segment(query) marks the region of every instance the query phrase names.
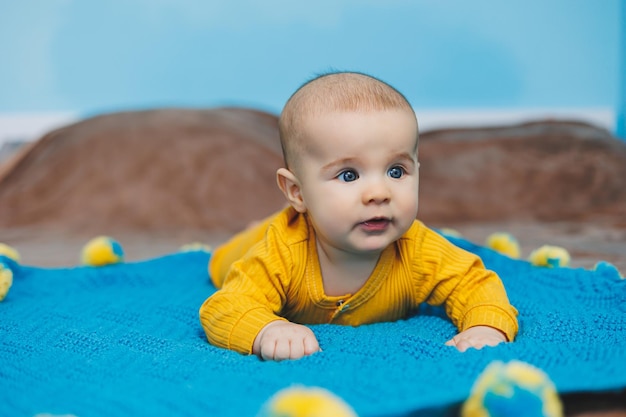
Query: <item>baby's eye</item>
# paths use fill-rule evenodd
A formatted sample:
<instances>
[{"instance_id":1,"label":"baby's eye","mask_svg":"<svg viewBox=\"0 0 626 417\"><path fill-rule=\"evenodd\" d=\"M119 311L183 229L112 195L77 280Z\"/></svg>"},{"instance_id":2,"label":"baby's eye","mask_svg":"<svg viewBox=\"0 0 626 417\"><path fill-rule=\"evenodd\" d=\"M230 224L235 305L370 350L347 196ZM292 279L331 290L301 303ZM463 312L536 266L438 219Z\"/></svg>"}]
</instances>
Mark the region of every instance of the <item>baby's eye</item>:
<instances>
[{"instance_id":1,"label":"baby's eye","mask_svg":"<svg viewBox=\"0 0 626 417\"><path fill-rule=\"evenodd\" d=\"M341 172L338 176L338 178L342 181L346 182L350 182L354 181L358 179L358 175L355 171L351 170L346 170Z\"/></svg>"},{"instance_id":2,"label":"baby's eye","mask_svg":"<svg viewBox=\"0 0 626 417\"><path fill-rule=\"evenodd\" d=\"M388 175L392 178L397 179L401 178L404 174L405 172L404 168L403 168L399 166L394 166L388 170Z\"/></svg>"}]
</instances>

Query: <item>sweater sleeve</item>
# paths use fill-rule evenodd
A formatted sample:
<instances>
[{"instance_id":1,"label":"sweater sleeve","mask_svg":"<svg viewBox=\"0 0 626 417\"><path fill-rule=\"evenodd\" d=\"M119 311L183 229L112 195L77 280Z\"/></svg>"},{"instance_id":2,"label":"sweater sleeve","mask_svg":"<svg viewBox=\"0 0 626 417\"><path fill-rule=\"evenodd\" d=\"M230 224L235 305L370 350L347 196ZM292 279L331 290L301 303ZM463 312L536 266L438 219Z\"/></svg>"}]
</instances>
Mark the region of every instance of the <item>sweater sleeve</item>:
<instances>
[{"instance_id":1,"label":"sweater sleeve","mask_svg":"<svg viewBox=\"0 0 626 417\"><path fill-rule=\"evenodd\" d=\"M422 236L416 240L416 258L414 276L419 277L418 291L424 291L422 295L430 305L444 305L448 316L460 331L479 325L490 326L503 332L509 341L514 340L518 330L517 311L510 303L503 284L496 273L486 268L479 257L456 246L435 232L424 227Z\"/></svg>"},{"instance_id":2,"label":"sweater sleeve","mask_svg":"<svg viewBox=\"0 0 626 417\"><path fill-rule=\"evenodd\" d=\"M289 284L291 265L291 259L288 246L282 243L279 235L274 228L269 227L266 238L254 246L242 259L232 264L221 289L206 300L200 309L200 320L210 344L247 354L251 353L254 340L262 328L274 320L286 320L278 315L286 300L286 289Z\"/></svg>"},{"instance_id":3,"label":"sweater sleeve","mask_svg":"<svg viewBox=\"0 0 626 417\"><path fill-rule=\"evenodd\" d=\"M221 288L228 272L232 264L243 257L254 245L263 240L272 221L279 215L275 214L267 218L248 228L232 237L229 241L217 247L213 252L208 267L209 275L213 283L216 288Z\"/></svg>"}]
</instances>

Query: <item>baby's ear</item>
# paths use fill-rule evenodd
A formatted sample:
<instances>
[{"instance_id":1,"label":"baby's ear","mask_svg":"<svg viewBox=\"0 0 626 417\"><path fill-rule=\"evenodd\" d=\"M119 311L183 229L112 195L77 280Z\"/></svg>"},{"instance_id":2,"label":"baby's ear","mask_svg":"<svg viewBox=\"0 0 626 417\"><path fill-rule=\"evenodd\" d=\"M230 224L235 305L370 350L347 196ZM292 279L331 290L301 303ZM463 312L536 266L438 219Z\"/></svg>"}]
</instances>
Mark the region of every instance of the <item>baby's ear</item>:
<instances>
[{"instance_id":1,"label":"baby's ear","mask_svg":"<svg viewBox=\"0 0 626 417\"><path fill-rule=\"evenodd\" d=\"M302 196L300 183L296 176L289 170L285 168L279 168L276 173L278 186L282 191L288 201L295 210L301 213L306 213L306 206Z\"/></svg>"}]
</instances>

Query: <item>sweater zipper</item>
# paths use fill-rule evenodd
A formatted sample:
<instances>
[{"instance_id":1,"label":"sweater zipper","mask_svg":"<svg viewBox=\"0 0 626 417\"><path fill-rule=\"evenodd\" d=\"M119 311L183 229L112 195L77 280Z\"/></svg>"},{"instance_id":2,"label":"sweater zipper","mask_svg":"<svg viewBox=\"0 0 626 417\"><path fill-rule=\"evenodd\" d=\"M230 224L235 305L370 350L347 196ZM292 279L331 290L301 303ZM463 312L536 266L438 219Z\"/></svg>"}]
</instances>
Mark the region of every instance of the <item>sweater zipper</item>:
<instances>
[{"instance_id":1,"label":"sweater zipper","mask_svg":"<svg viewBox=\"0 0 626 417\"><path fill-rule=\"evenodd\" d=\"M336 305L337 307L332 316L330 322L334 321L338 316L349 308L349 304L346 303L345 300L341 299L342 300L337 301Z\"/></svg>"}]
</instances>

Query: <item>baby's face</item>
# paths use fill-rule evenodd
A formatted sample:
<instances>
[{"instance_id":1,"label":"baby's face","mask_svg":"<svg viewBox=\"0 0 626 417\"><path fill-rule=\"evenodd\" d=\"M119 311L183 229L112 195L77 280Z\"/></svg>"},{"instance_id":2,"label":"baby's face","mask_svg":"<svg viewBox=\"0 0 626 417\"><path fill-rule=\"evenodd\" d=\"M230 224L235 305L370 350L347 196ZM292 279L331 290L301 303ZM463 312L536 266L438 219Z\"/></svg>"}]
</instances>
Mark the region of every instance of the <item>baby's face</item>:
<instances>
[{"instance_id":1,"label":"baby's face","mask_svg":"<svg viewBox=\"0 0 626 417\"><path fill-rule=\"evenodd\" d=\"M303 200L317 234L319 242L324 250L337 250L355 253L378 253L406 232L416 217L418 206L418 195L417 126L414 115L404 110L364 112L333 112L307 118L304 128L305 151L300 157L297 170Z\"/></svg>"}]
</instances>

